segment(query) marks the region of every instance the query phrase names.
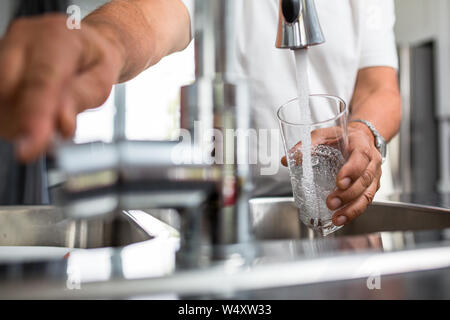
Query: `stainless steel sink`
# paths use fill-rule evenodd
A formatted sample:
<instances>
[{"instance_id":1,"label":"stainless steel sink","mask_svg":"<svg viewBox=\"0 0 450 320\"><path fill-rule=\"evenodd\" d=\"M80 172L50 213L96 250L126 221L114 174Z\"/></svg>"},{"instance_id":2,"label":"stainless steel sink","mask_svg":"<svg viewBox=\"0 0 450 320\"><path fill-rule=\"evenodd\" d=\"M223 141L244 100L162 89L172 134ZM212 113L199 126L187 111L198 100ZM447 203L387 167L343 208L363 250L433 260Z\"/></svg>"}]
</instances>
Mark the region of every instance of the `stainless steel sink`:
<instances>
[{"instance_id":1,"label":"stainless steel sink","mask_svg":"<svg viewBox=\"0 0 450 320\"><path fill-rule=\"evenodd\" d=\"M382 298L391 297L392 292L402 292L399 283L405 286L420 282L423 278L422 273L434 270L438 281L444 281L450 275L450 232L450 210L399 203L375 203L360 217L332 236L319 239L300 223L297 210L291 198L251 199L251 217L255 241L243 246L256 254L247 260L237 257L200 269L179 269L174 267L175 263L174 255L177 247L172 241L153 241L145 241L138 244L115 249L81 250L70 255L66 265L80 273L80 290L67 290L66 286L71 276L62 261L58 262L62 269L62 274L57 273L58 268L39 268L39 270L54 270L55 274L36 274L32 281L28 277L2 278L13 267L0 269L0 298L27 299L31 298L50 299L54 298L78 299L123 298L169 294L175 297L235 296L243 291L250 297L259 290L290 288L290 297L303 296L308 297L314 288L322 288L320 297L327 297L328 288L332 285L336 297L348 297L348 281L354 281L357 287L366 286L366 280L375 273L382 276L383 290L364 290L364 298ZM89 248L125 244L148 238L155 228L145 220L158 218L173 226L177 225L177 219L167 218L175 212L166 210L148 211L153 217L141 211L135 214L131 220L122 219L105 222L92 220L75 222L65 219L57 209L49 208L9 208L0 210L0 245L42 245L84 247ZM122 225L124 232L121 236L111 237L112 224ZM395 243L401 236L412 240L404 245ZM374 240L378 243L374 245L360 244L360 240ZM445 289L440 296L450 298L450 290ZM390 274L396 279L388 283ZM134 223L147 232L143 234ZM411 282L411 273L417 282ZM352 293L360 297L360 291ZM402 297L409 297L406 291Z\"/></svg>"},{"instance_id":2,"label":"stainless steel sink","mask_svg":"<svg viewBox=\"0 0 450 320\"><path fill-rule=\"evenodd\" d=\"M151 237L146 233L131 219L125 215L105 220L100 219L84 220L72 220L65 217L60 209L54 207L32 206L27 206L23 207L0 207L0 246L47 247L81 248L85 249L107 247L119 247L142 241L149 240Z\"/></svg>"},{"instance_id":3,"label":"stainless steel sink","mask_svg":"<svg viewBox=\"0 0 450 320\"><path fill-rule=\"evenodd\" d=\"M442 229L450 228L450 210L446 209L424 206L420 206L401 203L389 202L379 202L371 205L365 213L335 233L334 236L349 236L391 231L412 231ZM295 205L292 198L261 198L251 200L251 210L252 230L256 240L297 239L315 238L316 236L312 231L300 223L298 210Z\"/></svg>"},{"instance_id":4,"label":"stainless steel sink","mask_svg":"<svg viewBox=\"0 0 450 320\"><path fill-rule=\"evenodd\" d=\"M86 248L119 247L151 239L152 228L139 218L132 219L125 214L109 219L70 220L65 217L60 209L54 207L32 206L24 207L0 207L0 246L45 246L75 248ZM443 229L450 228L450 210L446 209L397 203L373 203L365 213L342 229L335 233L336 236L343 236L358 235L389 231L409 231ZM252 231L256 241L271 240L298 240L316 238L315 234L301 223L298 217L298 210L291 198L258 198L250 201L250 212ZM177 228L180 223L175 219L167 219L174 216L174 210L146 211L159 219Z\"/></svg>"}]
</instances>

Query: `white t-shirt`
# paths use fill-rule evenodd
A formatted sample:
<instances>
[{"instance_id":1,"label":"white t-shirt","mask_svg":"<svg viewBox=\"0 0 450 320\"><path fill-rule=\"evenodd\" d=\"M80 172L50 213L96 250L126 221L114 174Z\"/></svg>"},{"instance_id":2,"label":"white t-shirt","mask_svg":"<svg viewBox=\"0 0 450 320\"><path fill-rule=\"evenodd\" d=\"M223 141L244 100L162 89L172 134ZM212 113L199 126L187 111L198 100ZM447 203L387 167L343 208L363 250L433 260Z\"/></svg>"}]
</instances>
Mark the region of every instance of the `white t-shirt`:
<instances>
[{"instance_id":1,"label":"white t-shirt","mask_svg":"<svg viewBox=\"0 0 450 320\"><path fill-rule=\"evenodd\" d=\"M358 70L366 67L377 66L388 66L396 69L398 65L395 41L393 29L395 18L393 0L314 0L326 42L320 45L309 48L309 83L311 93L323 93L340 96L348 105L351 101ZM241 30L238 34L238 56L240 69L249 80L253 127L257 129L279 129L276 115L278 107L297 96L294 54L289 50L283 50L275 48L278 20L279 0L242 0L236 2L239 3ZM264 164L254 166L255 195L272 195L289 193L291 189L288 170L281 166L276 175L260 175ZM278 163L284 152L281 140L279 140L279 154L274 157ZM191 13L191 3L185 0Z\"/></svg>"}]
</instances>

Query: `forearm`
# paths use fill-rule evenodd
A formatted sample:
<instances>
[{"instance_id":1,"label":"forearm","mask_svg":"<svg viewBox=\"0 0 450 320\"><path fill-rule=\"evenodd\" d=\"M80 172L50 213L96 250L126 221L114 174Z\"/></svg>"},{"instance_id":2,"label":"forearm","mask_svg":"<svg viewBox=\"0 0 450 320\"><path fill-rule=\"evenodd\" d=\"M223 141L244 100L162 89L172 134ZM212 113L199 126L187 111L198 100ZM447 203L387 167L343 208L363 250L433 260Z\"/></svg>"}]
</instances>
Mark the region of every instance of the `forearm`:
<instances>
[{"instance_id":1,"label":"forearm","mask_svg":"<svg viewBox=\"0 0 450 320\"><path fill-rule=\"evenodd\" d=\"M99 32L110 40L121 56L121 65L116 67L120 68L120 82L129 80L147 68L155 64L162 58L167 55L184 49L190 43L190 19L187 9L180 0L115 0L95 11L85 18L83 22L95 27Z\"/></svg>"},{"instance_id":2,"label":"forearm","mask_svg":"<svg viewBox=\"0 0 450 320\"><path fill-rule=\"evenodd\" d=\"M391 68L383 67L366 68L359 72L351 105L351 114L350 119L363 119L372 123L383 137L388 141L392 139L399 130L401 118L401 102L395 70ZM368 129L364 124L358 123L352 123L351 125L367 131Z\"/></svg>"}]
</instances>

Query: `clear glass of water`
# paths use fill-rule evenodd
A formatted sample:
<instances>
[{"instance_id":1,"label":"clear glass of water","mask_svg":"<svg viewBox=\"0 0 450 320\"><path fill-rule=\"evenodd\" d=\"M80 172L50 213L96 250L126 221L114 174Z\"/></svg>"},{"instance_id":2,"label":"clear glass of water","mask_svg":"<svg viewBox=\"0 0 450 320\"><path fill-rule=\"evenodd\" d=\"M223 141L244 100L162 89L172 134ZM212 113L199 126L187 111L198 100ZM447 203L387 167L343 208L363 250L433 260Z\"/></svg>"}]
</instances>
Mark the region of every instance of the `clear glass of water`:
<instances>
[{"instance_id":1,"label":"clear glass of water","mask_svg":"<svg viewBox=\"0 0 450 320\"><path fill-rule=\"evenodd\" d=\"M346 161L348 141L347 136L348 109L344 101L337 97L329 95L310 95L308 103L300 103L298 99L292 100L280 107L277 113L285 150L287 164L288 164L295 203L299 210L300 220L307 226L315 230L321 235L326 236L341 228L332 224L332 216L334 211L329 210L326 204L326 200L329 194L336 189L336 178L339 171Z\"/></svg>"}]
</instances>

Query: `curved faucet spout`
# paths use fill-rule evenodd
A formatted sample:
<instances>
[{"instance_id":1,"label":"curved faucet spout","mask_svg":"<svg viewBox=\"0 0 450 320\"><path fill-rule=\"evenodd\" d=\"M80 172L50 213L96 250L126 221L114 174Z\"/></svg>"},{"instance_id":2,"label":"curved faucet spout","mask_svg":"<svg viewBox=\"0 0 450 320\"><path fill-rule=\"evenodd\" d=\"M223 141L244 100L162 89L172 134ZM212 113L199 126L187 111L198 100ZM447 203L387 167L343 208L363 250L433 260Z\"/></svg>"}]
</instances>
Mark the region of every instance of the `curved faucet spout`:
<instances>
[{"instance_id":1,"label":"curved faucet spout","mask_svg":"<svg viewBox=\"0 0 450 320\"><path fill-rule=\"evenodd\" d=\"M314 0L280 0L278 33L276 43L276 48L289 49L305 49L313 45L317 45L325 42L325 40L320 24L317 12L315 6Z\"/></svg>"}]
</instances>

